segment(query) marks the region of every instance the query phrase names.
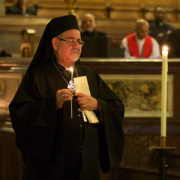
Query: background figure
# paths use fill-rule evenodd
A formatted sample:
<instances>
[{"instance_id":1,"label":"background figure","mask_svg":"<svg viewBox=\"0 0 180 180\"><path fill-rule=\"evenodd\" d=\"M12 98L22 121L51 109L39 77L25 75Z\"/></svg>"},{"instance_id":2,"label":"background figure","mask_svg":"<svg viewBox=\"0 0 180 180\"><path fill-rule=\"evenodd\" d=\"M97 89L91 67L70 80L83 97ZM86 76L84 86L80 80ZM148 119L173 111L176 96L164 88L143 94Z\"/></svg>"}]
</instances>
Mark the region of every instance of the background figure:
<instances>
[{"instance_id":1,"label":"background figure","mask_svg":"<svg viewBox=\"0 0 180 180\"><path fill-rule=\"evenodd\" d=\"M161 45L169 33L170 34L174 29L174 28L168 24L164 23L166 15L166 13L165 8L161 7L157 7L154 12L155 21L154 19L154 21L150 23L150 35L154 37L159 43Z\"/></svg>"},{"instance_id":2,"label":"background figure","mask_svg":"<svg viewBox=\"0 0 180 180\"><path fill-rule=\"evenodd\" d=\"M107 50L109 43L108 45L108 41L107 34L103 32L98 31L96 28L97 26L95 18L93 14L88 13L87 15L86 13L82 19L82 28L83 32L81 32L81 36L83 41L85 42L81 56L82 57L107 57Z\"/></svg>"},{"instance_id":3,"label":"background figure","mask_svg":"<svg viewBox=\"0 0 180 180\"><path fill-rule=\"evenodd\" d=\"M4 50L3 49L0 53L0 57L11 57L13 56L9 53L8 53Z\"/></svg>"},{"instance_id":4,"label":"background figure","mask_svg":"<svg viewBox=\"0 0 180 180\"><path fill-rule=\"evenodd\" d=\"M177 29L175 30L167 36L166 42L165 44L169 46L169 57L175 58L180 57L180 29Z\"/></svg>"},{"instance_id":5,"label":"background figure","mask_svg":"<svg viewBox=\"0 0 180 180\"><path fill-rule=\"evenodd\" d=\"M75 64L80 56L83 44L80 34L77 18L73 15L69 15L52 19L46 27L34 57L24 77L18 90L9 107L13 127L16 133L16 142L23 154L25 166L25 170L23 180L89 180L100 180L100 169L104 172L118 169L122 155L124 143L124 136L122 124L124 113L124 106L121 100L108 87L98 74L85 67ZM69 84L74 77L84 79L82 87L87 82L91 95L80 92L76 93L73 89L69 88ZM94 114L91 120L97 115L97 123L92 123L81 110L92 111ZM73 67L73 74L68 70Z\"/></svg>"},{"instance_id":6,"label":"background figure","mask_svg":"<svg viewBox=\"0 0 180 180\"><path fill-rule=\"evenodd\" d=\"M125 48L125 52L124 54L125 58L160 58L160 49L158 44L156 40L150 36L148 35L149 31L149 24L146 20L142 19L138 19L135 26L135 33L133 33L125 37L122 41L122 47Z\"/></svg>"},{"instance_id":7,"label":"background figure","mask_svg":"<svg viewBox=\"0 0 180 180\"><path fill-rule=\"evenodd\" d=\"M86 13L82 19L82 28L83 32L81 34L82 39L84 37L100 37L102 38L107 36L106 33L98 31L97 30L96 28L97 26L95 18L95 16L89 13L87 15Z\"/></svg>"},{"instance_id":8,"label":"background figure","mask_svg":"<svg viewBox=\"0 0 180 180\"><path fill-rule=\"evenodd\" d=\"M16 3L12 6L11 7L7 7L6 12L6 14L12 14L16 15L14 14L21 15L37 15L37 7L36 5L30 6L28 4L28 0L18 0L17 3Z\"/></svg>"}]
</instances>

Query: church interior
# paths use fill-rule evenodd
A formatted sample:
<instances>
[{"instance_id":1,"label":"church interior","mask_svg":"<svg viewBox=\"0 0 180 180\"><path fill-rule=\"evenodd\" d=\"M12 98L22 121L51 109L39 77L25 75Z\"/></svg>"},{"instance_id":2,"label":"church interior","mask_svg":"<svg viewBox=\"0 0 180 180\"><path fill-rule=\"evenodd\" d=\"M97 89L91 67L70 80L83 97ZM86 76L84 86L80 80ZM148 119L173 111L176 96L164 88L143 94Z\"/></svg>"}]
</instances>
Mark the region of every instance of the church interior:
<instances>
[{"instance_id":1,"label":"church interior","mask_svg":"<svg viewBox=\"0 0 180 180\"><path fill-rule=\"evenodd\" d=\"M180 30L180 0L161 0L157 1L153 0L128 0L124 1L116 0L29 0L28 5L36 7L36 14L7 14L7 9L15 4L17 0L1 0L0 5L0 180L20 180L22 176L24 166L22 156L20 151L15 144L15 134L11 124L8 108L8 106L14 96L27 69L34 55L45 27L52 18L74 13L77 17L81 33L83 31L82 24L83 17L86 13L90 13L94 15L96 19L97 30L107 34L106 41L88 40L84 42L90 45L85 47L84 52L80 60L82 65L92 69L97 72L112 90L121 98L125 105L125 117L123 122L123 126L125 135L125 145L122 160L117 171L113 171L106 174L101 172L101 180L154 180L159 178L162 174L160 167L165 168L167 179L172 180L180 180L180 113L179 109L180 103L180 54L172 55L173 48L180 49ZM167 88L166 100L167 98L166 121L162 123L161 101L162 103L162 89L161 85L162 77L162 56L158 58L124 58L124 48L121 46L123 38L135 31L135 24L138 19L144 19L150 23L154 21L154 11L157 6L166 8L166 17L165 22L174 28L179 33L176 39L178 41L175 47L169 45ZM155 150L162 146L161 125L166 122L166 128L165 146L162 147L167 150L163 153L164 158L162 163L162 154ZM89 46L93 47L92 52L88 54ZM161 52L164 44L159 42ZM97 53L104 49L100 55Z\"/></svg>"}]
</instances>

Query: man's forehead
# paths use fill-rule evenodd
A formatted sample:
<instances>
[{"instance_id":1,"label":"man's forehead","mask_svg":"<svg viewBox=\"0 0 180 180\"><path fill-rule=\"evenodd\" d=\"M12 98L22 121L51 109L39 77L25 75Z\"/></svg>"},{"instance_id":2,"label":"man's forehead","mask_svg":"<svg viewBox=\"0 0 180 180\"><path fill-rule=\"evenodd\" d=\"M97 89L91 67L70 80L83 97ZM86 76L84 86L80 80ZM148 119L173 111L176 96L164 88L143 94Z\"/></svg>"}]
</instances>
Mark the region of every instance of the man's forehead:
<instances>
[{"instance_id":1,"label":"man's forehead","mask_svg":"<svg viewBox=\"0 0 180 180\"><path fill-rule=\"evenodd\" d=\"M137 24L137 29L149 29L149 26L146 24L139 24L138 26Z\"/></svg>"},{"instance_id":2,"label":"man's forehead","mask_svg":"<svg viewBox=\"0 0 180 180\"><path fill-rule=\"evenodd\" d=\"M84 18L84 21L92 20L93 22L95 20L94 16L89 16L91 15L87 16Z\"/></svg>"}]
</instances>

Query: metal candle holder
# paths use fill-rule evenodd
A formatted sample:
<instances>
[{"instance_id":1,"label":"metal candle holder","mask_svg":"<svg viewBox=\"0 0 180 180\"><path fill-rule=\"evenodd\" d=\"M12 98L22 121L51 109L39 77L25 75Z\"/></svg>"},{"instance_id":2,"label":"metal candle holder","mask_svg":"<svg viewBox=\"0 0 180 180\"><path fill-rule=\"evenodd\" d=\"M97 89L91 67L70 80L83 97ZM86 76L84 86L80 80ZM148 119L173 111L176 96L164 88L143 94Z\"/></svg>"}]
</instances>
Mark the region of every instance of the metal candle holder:
<instances>
[{"instance_id":1,"label":"metal candle holder","mask_svg":"<svg viewBox=\"0 0 180 180\"><path fill-rule=\"evenodd\" d=\"M161 137L160 143L160 147L156 146L158 147L150 147L150 151L151 150L157 154L159 155L159 180L166 180L167 178L167 171L168 165L166 161L166 158L168 154L172 151L176 149L176 147L167 147L166 144L166 137Z\"/></svg>"}]
</instances>

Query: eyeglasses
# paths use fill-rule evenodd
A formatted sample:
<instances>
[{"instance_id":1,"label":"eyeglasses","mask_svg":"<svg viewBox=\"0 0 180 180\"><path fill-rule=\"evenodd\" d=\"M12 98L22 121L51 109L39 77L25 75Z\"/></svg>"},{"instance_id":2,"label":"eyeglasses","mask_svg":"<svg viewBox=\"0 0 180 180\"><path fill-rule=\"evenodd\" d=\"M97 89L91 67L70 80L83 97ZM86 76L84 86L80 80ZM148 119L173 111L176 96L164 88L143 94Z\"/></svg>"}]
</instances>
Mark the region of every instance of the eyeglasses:
<instances>
[{"instance_id":1,"label":"eyeglasses","mask_svg":"<svg viewBox=\"0 0 180 180\"><path fill-rule=\"evenodd\" d=\"M79 46L83 47L84 43L84 41L80 40L76 40L78 41L71 39L66 39L68 40L64 39L63 39L59 37L57 37L58 40L65 41L69 46L73 46L74 44L78 43Z\"/></svg>"}]
</instances>

